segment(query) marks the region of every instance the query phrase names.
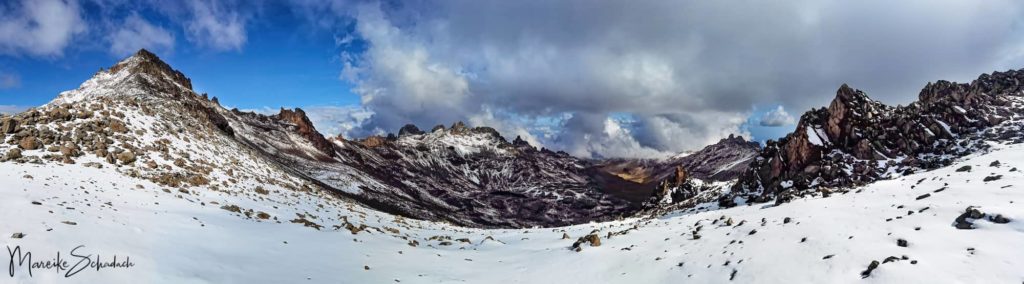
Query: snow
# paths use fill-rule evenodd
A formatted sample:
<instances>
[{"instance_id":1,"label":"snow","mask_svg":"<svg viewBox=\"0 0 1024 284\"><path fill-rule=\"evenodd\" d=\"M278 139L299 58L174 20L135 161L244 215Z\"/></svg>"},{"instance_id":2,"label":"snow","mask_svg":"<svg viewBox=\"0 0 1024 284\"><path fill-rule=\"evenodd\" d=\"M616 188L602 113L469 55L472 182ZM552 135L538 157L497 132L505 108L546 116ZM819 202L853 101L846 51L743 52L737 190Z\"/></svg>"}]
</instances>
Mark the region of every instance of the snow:
<instances>
[{"instance_id":1,"label":"snow","mask_svg":"<svg viewBox=\"0 0 1024 284\"><path fill-rule=\"evenodd\" d=\"M466 156L476 154L485 151L502 154L507 154L507 151L498 147L498 142L488 134L484 133L476 133L472 132L457 134L446 131L436 131L434 132L416 135L406 135L399 138L398 143L405 145L414 147L420 145L425 145L431 147L451 147L461 156Z\"/></svg>"},{"instance_id":2,"label":"snow","mask_svg":"<svg viewBox=\"0 0 1024 284\"><path fill-rule=\"evenodd\" d=\"M946 134L952 137L956 137L956 134L951 131L950 126L946 123L938 119L933 120L938 123L943 129Z\"/></svg>"},{"instance_id":3,"label":"snow","mask_svg":"<svg viewBox=\"0 0 1024 284\"><path fill-rule=\"evenodd\" d=\"M823 133L822 130L815 127L810 126L806 126L806 134L810 143L819 146L825 146L825 141L829 141L828 136Z\"/></svg>"},{"instance_id":4,"label":"snow","mask_svg":"<svg viewBox=\"0 0 1024 284\"><path fill-rule=\"evenodd\" d=\"M953 109L957 112L961 114L965 114L967 113L966 110L965 110L959 106L953 106Z\"/></svg>"},{"instance_id":5,"label":"snow","mask_svg":"<svg viewBox=\"0 0 1024 284\"><path fill-rule=\"evenodd\" d=\"M743 163L750 163L750 161L757 153L752 153L735 159L734 161L724 165L715 170L711 175L713 176L718 174L722 172L733 168ZM704 161L705 164L708 161Z\"/></svg>"},{"instance_id":6,"label":"snow","mask_svg":"<svg viewBox=\"0 0 1024 284\"><path fill-rule=\"evenodd\" d=\"M0 242L7 247L18 246L40 260L85 244L84 251L108 257L128 255L136 266L126 269L87 270L66 280L53 271L36 270L30 279L23 267L16 269L14 278L0 274L0 282L125 283L442 283L626 283L727 282L734 270L736 283L845 283L866 281L876 283L936 282L1015 283L1024 280L1024 207L1016 204L1024 200L1024 174L1009 169L1024 166L1024 145L998 146L992 153L970 157L950 167L873 184L827 198L805 198L777 206L758 204L721 210L683 211L652 219L631 219L558 228L515 230L469 229L396 217L316 193L280 192L260 199L225 191L194 189L195 194L164 193L157 184L125 176L112 167L96 169L76 165L0 163ZM1014 221L1004 225L978 220L974 230L956 230L951 223L968 206L979 206L984 212L1001 214ZM267 212L280 219L259 221L218 208L211 200ZM597 228L603 245L574 252L567 249L575 239ZM315 216L324 229L317 230L288 222L299 213ZM859 275L871 261L906 255L910 259L881 264L866 280ZM375 227L353 235L347 229L332 229L344 216L351 223ZM453 245L443 246L431 236L451 236ZM1004 175L1000 180L982 183L981 178L995 174ZM605 234L635 227L626 234L607 238ZM973 172L954 172L962 165L973 165ZM693 240L692 231L700 225L700 240ZM909 247L896 246L896 239L907 239ZM725 226L723 217L734 221L743 225ZM18 232L26 234L21 240L6 237ZM563 230L574 239L560 240ZM998 158L1001 167L986 167ZM420 246L408 246L409 240L418 240ZM469 243L454 240L468 237ZM930 197L918 200L926 192Z\"/></svg>"},{"instance_id":7,"label":"snow","mask_svg":"<svg viewBox=\"0 0 1024 284\"><path fill-rule=\"evenodd\" d=\"M115 72L111 72L111 69L102 70L98 72L92 77L81 84L78 89L65 91L60 93L57 98L53 99L49 104L53 105L79 102L89 98L94 98L110 96L143 96L151 95L147 89L134 80L145 80L151 82L159 81L164 82L170 82L181 91L186 92L191 92L191 90L170 79L167 74L161 73L161 78L155 78L150 74L132 72L128 66L132 66L144 60L136 56L131 56L114 65L117 66L126 66Z\"/></svg>"}]
</instances>

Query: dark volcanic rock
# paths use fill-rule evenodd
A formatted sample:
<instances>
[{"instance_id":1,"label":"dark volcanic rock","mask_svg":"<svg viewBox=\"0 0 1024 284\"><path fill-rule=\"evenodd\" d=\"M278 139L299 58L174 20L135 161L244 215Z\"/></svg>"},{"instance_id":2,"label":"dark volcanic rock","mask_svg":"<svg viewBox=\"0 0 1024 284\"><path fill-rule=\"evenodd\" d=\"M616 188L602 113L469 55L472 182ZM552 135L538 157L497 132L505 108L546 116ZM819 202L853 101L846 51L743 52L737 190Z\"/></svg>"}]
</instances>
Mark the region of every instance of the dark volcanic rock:
<instances>
[{"instance_id":1,"label":"dark volcanic rock","mask_svg":"<svg viewBox=\"0 0 1024 284\"><path fill-rule=\"evenodd\" d=\"M986 139L1018 141L1021 137L1019 125L998 125L1011 117L1021 117L1023 110L1010 102L1020 101L1024 71L1013 70L982 75L970 84L958 84L945 81L930 83L921 91L918 101L906 106L891 107L870 99L865 93L845 85L841 86L829 107L811 110L802 115L795 131L777 141L768 141L765 147L742 175L729 196L723 196L720 200L724 206L737 197L755 201L765 201L788 194L804 194L816 187L849 187L891 177L891 173L911 173L918 169L933 169L951 164L954 158L966 155L987 147L981 140ZM961 169L970 171L969 165Z\"/></svg>"},{"instance_id":2,"label":"dark volcanic rock","mask_svg":"<svg viewBox=\"0 0 1024 284\"><path fill-rule=\"evenodd\" d=\"M401 137L401 136L410 135L414 135L423 134L424 132L419 129L419 128L412 124L405 124L399 131L398 135Z\"/></svg>"}]
</instances>

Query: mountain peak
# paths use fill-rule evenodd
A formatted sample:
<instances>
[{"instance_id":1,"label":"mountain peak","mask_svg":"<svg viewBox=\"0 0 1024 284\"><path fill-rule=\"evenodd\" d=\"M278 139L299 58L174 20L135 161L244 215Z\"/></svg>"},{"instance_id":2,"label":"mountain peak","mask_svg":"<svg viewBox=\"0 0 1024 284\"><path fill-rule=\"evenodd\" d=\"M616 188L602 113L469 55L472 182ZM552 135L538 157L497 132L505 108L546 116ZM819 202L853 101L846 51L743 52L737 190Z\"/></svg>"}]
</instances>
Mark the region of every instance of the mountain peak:
<instances>
[{"instance_id":1,"label":"mountain peak","mask_svg":"<svg viewBox=\"0 0 1024 284\"><path fill-rule=\"evenodd\" d=\"M143 48L139 50L130 57L134 58L138 58L147 60L152 61L162 62L157 55Z\"/></svg>"},{"instance_id":2,"label":"mountain peak","mask_svg":"<svg viewBox=\"0 0 1024 284\"><path fill-rule=\"evenodd\" d=\"M123 70L136 74L147 74L159 77L165 77L186 88L192 90L191 80L179 71L174 69L168 64L162 60L155 54L145 49L141 49L133 55L119 62L110 68L110 73L117 73Z\"/></svg>"},{"instance_id":3,"label":"mountain peak","mask_svg":"<svg viewBox=\"0 0 1024 284\"><path fill-rule=\"evenodd\" d=\"M852 88L848 84L844 83L840 87L837 91L835 99L842 102L848 102L857 101L863 98L867 98L866 94L860 90Z\"/></svg>"},{"instance_id":4,"label":"mountain peak","mask_svg":"<svg viewBox=\"0 0 1024 284\"><path fill-rule=\"evenodd\" d=\"M140 49L137 53L122 60L105 70L102 69L91 78L80 85L78 89L63 92L50 103L70 103L96 97L115 96L146 96L157 95L167 97L177 97L188 94L193 94L191 80L179 71L174 69L156 55L146 49Z\"/></svg>"}]
</instances>

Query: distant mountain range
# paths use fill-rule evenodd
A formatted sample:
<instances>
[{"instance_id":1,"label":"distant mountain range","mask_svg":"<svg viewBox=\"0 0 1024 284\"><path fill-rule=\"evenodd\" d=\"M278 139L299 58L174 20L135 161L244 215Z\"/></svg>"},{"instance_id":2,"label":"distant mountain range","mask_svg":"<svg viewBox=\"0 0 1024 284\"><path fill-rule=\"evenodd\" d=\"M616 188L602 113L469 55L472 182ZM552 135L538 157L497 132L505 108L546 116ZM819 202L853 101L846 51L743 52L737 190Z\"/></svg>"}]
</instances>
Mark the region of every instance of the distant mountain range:
<instances>
[{"instance_id":1,"label":"distant mountain range","mask_svg":"<svg viewBox=\"0 0 1024 284\"><path fill-rule=\"evenodd\" d=\"M948 165L955 158L986 149L983 139L1020 142L1021 82L1024 72L1014 71L984 75L970 85L938 81L922 90L919 102L893 108L872 100L862 92L843 85L830 106L804 113L794 132L779 141L770 141L764 149L735 135L695 152L661 160L629 159L588 160L534 146L517 137L511 143L491 127L469 127L460 122L423 131L411 124L390 135L351 139L320 134L301 109L282 109L276 116L224 109L217 99L192 91L190 79L145 49L98 73L75 90L64 92L46 105L3 119L3 129L9 145L5 161L77 163L85 155L106 163L88 162L87 166L115 166L126 175L141 177L174 187L205 186L230 186L239 174L272 182L275 176L286 176L305 181L304 187L317 186L379 210L408 217L476 227L508 227L559 226L620 218L668 205L687 206L715 199L724 207L753 201L786 200L795 195L815 194L821 188L847 187ZM42 155L25 155L24 150L46 149Z\"/></svg>"},{"instance_id":2,"label":"distant mountain range","mask_svg":"<svg viewBox=\"0 0 1024 284\"><path fill-rule=\"evenodd\" d=\"M189 78L144 49L41 106L0 120L0 230L11 257L8 277L14 282L163 283L294 283L603 283L738 282L742 283L919 282L1020 282L1024 263L1021 206L1024 157L1024 70L984 74L969 85L941 81L927 85L913 104L893 107L871 100L864 92L842 85L830 106L805 112L792 133L763 147L737 136L667 159L585 159L531 145L517 136L511 142L492 128L456 123L424 130L408 124L395 134L349 139L321 135L302 109L282 109L274 116L225 109L217 98L194 92ZM35 273L15 260L16 252L30 252L39 259L81 245L78 251L137 264L130 268L87 269L71 280L57 273Z\"/></svg>"},{"instance_id":3,"label":"distant mountain range","mask_svg":"<svg viewBox=\"0 0 1024 284\"><path fill-rule=\"evenodd\" d=\"M573 157L565 153L535 147L517 137L511 143L490 127L469 127L458 121L449 127L439 125L426 132L411 124L386 137L375 136L352 140L321 135L301 109L282 109L276 116L224 109L216 98L192 91L190 79L149 52L142 50L85 81L79 89L64 92L48 104L5 119L14 141L36 141L37 147L61 147L75 149L73 155L13 156L8 160L73 162L82 155L99 158L127 173L177 186L217 185L230 186L233 176L242 173L270 180L268 172L294 176L380 210L418 219L444 221L466 226L503 227L559 226L630 216L643 208L642 204L652 197L656 184L678 166L693 172L695 178L720 181L733 179L758 151L758 145L733 136L686 157L663 160L641 160L621 159L597 161ZM240 161L265 161L273 167L257 168ZM101 110L101 115L87 115L89 110Z\"/></svg>"}]
</instances>

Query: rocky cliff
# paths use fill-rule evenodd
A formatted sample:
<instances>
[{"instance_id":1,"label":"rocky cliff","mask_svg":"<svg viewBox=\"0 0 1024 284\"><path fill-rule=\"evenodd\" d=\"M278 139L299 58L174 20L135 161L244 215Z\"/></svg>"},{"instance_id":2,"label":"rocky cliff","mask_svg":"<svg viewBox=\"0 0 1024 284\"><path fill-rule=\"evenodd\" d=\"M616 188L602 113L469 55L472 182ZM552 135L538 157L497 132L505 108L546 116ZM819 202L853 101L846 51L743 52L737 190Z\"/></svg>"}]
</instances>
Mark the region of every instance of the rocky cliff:
<instances>
[{"instance_id":1,"label":"rocky cliff","mask_svg":"<svg viewBox=\"0 0 1024 284\"><path fill-rule=\"evenodd\" d=\"M731 194L722 197L720 201L723 205L731 205L744 201L767 201L777 197L782 202L794 195L808 194L817 191L853 186L923 170L938 168L952 163L955 158L987 149L987 145L981 140L1003 141L1013 143L1021 143L1020 121L1024 71L1013 70L982 75L968 85L942 81L930 83L920 92L918 101L905 106L888 106L869 98L864 92L845 85L841 86L828 107L812 110L802 115L795 131L777 141L768 141L766 146L740 177Z\"/></svg>"}]
</instances>

